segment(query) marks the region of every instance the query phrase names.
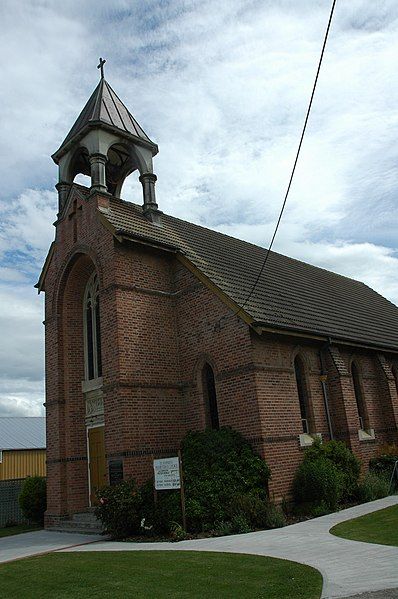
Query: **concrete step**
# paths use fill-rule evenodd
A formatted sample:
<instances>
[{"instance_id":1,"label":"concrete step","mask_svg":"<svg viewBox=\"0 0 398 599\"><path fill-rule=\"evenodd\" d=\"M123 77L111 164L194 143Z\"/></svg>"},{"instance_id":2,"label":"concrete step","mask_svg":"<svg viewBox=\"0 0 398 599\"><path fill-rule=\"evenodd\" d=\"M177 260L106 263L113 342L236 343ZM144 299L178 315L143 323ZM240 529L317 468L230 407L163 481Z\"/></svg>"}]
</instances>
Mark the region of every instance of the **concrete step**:
<instances>
[{"instance_id":1,"label":"concrete step","mask_svg":"<svg viewBox=\"0 0 398 599\"><path fill-rule=\"evenodd\" d=\"M93 522L94 523L100 523L98 519L96 517L94 513L87 512L84 512L80 513L76 513L72 515L72 520L76 522L80 522L89 523Z\"/></svg>"},{"instance_id":2,"label":"concrete step","mask_svg":"<svg viewBox=\"0 0 398 599\"><path fill-rule=\"evenodd\" d=\"M69 520L65 520L52 527L51 530L54 530L68 532L75 532L93 534L101 534L103 531L103 525L96 517L92 510L73 514Z\"/></svg>"}]
</instances>

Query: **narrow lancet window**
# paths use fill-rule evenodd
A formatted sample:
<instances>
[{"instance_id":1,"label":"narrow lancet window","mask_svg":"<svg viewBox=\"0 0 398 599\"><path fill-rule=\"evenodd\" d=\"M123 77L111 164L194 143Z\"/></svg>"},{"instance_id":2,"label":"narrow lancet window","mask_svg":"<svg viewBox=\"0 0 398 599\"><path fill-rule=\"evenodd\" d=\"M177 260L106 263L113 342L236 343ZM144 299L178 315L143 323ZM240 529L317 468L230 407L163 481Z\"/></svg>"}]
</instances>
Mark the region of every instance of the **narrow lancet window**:
<instances>
[{"instance_id":1,"label":"narrow lancet window","mask_svg":"<svg viewBox=\"0 0 398 599\"><path fill-rule=\"evenodd\" d=\"M206 409L206 416L207 426L212 429L219 430L219 420L218 411L216 390L214 373L212 368L207 362L202 369L202 380L204 397Z\"/></svg>"},{"instance_id":2,"label":"narrow lancet window","mask_svg":"<svg viewBox=\"0 0 398 599\"><path fill-rule=\"evenodd\" d=\"M359 425L361 430L366 430L368 427L367 419L366 408L363 395L359 372L358 368L354 362L353 362L351 367L351 371L354 391L357 407L359 421Z\"/></svg>"},{"instance_id":3,"label":"narrow lancet window","mask_svg":"<svg viewBox=\"0 0 398 599\"><path fill-rule=\"evenodd\" d=\"M99 286L95 271L91 276L87 284L84 297L84 330L85 352L85 376L86 380L91 380L102 376L102 363L101 346L100 323Z\"/></svg>"},{"instance_id":4,"label":"narrow lancet window","mask_svg":"<svg viewBox=\"0 0 398 599\"><path fill-rule=\"evenodd\" d=\"M303 432L307 434L311 434L311 423L309 405L309 401L306 382L304 366L300 358L297 356L294 361L294 366L297 390L298 394L301 418Z\"/></svg>"}]
</instances>

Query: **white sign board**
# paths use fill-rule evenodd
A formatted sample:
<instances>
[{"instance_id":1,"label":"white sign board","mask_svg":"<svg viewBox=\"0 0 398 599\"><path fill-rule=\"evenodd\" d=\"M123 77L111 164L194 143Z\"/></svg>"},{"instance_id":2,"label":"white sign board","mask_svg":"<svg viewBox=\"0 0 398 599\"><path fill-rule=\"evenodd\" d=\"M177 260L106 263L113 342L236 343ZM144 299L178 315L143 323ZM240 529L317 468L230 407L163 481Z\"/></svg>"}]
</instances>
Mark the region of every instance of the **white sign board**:
<instances>
[{"instance_id":1,"label":"white sign board","mask_svg":"<svg viewBox=\"0 0 398 599\"><path fill-rule=\"evenodd\" d=\"M181 486L180 480L179 457L170 457L172 458L155 459L154 462L155 489L158 490L179 489Z\"/></svg>"}]
</instances>

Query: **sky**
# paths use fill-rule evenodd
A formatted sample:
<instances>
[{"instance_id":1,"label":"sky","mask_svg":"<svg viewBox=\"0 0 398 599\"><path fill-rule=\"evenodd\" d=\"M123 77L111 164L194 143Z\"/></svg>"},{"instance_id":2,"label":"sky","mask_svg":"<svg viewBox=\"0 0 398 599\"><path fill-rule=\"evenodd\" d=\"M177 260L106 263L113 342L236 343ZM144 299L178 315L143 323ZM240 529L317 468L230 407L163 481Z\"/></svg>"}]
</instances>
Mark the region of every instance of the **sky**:
<instances>
[{"instance_id":1,"label":"sky","mask_svg":"<svg viewBox=\"0 0 398 599\"><path fill-rule=\"evenodd\" d=\"M283 200L303 124L332 0L102 0L1 0L0 155L0 416L25 415L35 416L44 414L44 355L43 298L34 288L55 229L57 168L50 157L63 140L98 82L98 57L106 57L105 77L160 150L154 161L159 208L165 212L267 247ZM363 281L393 302L398 304L398 103L398 3L394 0L338 0L307 132L288 202L274 249L287 255ZM122 198L142 204L142 190L135 173L128 178L122 192Z\"/></svg>"}]
</instances>

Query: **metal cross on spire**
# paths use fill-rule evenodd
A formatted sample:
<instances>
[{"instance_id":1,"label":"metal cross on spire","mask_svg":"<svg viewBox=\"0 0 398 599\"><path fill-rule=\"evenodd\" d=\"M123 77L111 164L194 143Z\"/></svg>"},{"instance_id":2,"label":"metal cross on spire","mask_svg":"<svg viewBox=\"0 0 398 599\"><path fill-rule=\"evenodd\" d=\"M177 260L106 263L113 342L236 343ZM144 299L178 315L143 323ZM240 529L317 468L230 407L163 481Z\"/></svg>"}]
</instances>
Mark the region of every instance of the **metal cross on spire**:
<instances>
[{"instance_id":1,"label":"metal cross on spire","mask_svg":"<svg viewBox=\"0 0 398 599\"><path fill-rule=\"evenodd\" d=\"M104 79L104 65L106 62L106 60L100 57L99 60L99 64L97 66L98 70L99 68L101 72L101 79Z\"/></svg>"}]
</instances>

